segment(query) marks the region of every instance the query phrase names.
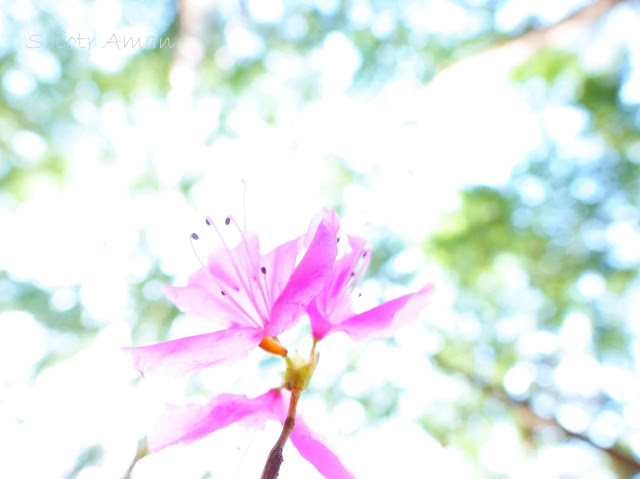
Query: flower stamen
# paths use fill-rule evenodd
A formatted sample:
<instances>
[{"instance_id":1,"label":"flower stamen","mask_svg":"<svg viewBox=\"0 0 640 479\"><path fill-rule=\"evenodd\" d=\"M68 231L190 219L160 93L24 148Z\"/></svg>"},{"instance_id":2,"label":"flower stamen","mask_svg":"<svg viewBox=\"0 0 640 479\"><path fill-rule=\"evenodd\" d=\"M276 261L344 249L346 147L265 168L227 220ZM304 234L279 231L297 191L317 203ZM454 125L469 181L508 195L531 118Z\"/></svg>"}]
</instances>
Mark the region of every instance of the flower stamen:
<instances>
[{"instance_id":1,"label":"flower stamen","mask_svg":"<svg viewBox=\"0 0 640 479\"><path fill-rule=\"evenodd\" d=\"M362 254L358 259L358 263L352 275L352 277L348 286L348 290L351 294L361 283L369 267L371 258L370 251L364 250Z\"/></svg>"},{"instance_id":2,"label":"flower stamen","mask_svg":"<svg viewBox=\"0 0 640 479\"><path fill-rule=\"evenodd\" d=\"M281 356L286 357L288 353L287 349L283 347L277 337L266 337L262 339L259 345L260 348L270 353Z\"/></svg>"},{"instance_id":3,"label":"flower stamen","mask_svg":"<svg viewBox=\"0 0 640 479\"><path fill-rule=\"evenodd\" d=\"M266 319L264 314L259 307L256 301L253 289L248 286L238 264L219 229L217 226L208 215L206 218L206 224L213 227L221 241L230 260L233 268L237 276L244 291L251 302L256 312L264 323ZM230 217L225 218L225 225L229 225L231 221ZM244 241L244 235L243 237L243 243ZM245 246L246 248L246 241Z\"/></svg>"},{"instance_id":4,"label":"flower stamen","mask_svg":"<svg viewBox=\"0 0 640 479\"><path fill-rule=\"evenodd\" d=\"M267 297L268 298L272 298L268 280L267 279L267 272L266 267L262 266L261 268L261 272L263 275L264 279L264 283L265 293Z\"/></svg>"},{"instance_id":5,"label":"flower stamen","mask_svg":"<svg viewBox=\"0 0 640 479\"><path fill-rule=\"evenodd\" d=\"M248 263L246 272L250 287L251 287L253 293L253 284L251 281L251 274L253 269L253 265L257 265L252 256L247 243L245 239L245 235L241 233L242 242L244 245L247 256ZM257 283L257 288L261 296L263 301L263 305L267 311L270 309L270 305L266 295L260 283L259 278L254 276L253 280L254 279ZM241 232L240 228L238 224L234 218L228 217L233 224L239 232ZM263 274L266 273L266 269L262 266L261 270Z\"/></svg>"},{"instance_id":6,"label":"flower stamen","mask_svg":"<svg viewBox=\"0 0 640 479\"><path fill-rule=\"evenodd\" d=\"M352 250L344 255L342 259L350 262L344 265L344 269L345 273L341 275L334 275L331 286L325 289L324 296L324 303L327 307L327 314L331 309L329 299L346 293L346 295L353 290L352 286L354 283L353 278L358 274L362 272L362 266L358 268L364 248L364 242L357 241L354 246L354 242L350 236L349 241L349 247ZM355 245L357 249L353 249Z\"/></svg>"},{"instance_id":7,"label":"flower stamen","mask_svg":"<svg viewBox=\"0 0 640 479\"><path fill-rule=\"evenodd\" d=\"M197 252L194 245L194 240L199 240L199 236L195 233L192 233L189 238L190 244L195 256L200 264L202 265L202 267L208 270L204 263Z\"/></svg>"},{"instance_id":8,"label":"flower stamen","mask_svg":"<svg viewBox=\"0 0 640 479\"><path fill-rule=\"evenodd\" d=\"M190 234L190 244L193 251L198 261L211 278L216 284L220 288L220 292L223 296L227 296L235 307L240 311L250 320L257 326L260 326L256 321L231 295L227 295L223 287L215 276L211 272L202 260L199 255L196 249L194 244L194 240L199 240L199 236L195 233ZM209 219L206 220L207 225L210 225Z\"/></svg>"}]
</instances>

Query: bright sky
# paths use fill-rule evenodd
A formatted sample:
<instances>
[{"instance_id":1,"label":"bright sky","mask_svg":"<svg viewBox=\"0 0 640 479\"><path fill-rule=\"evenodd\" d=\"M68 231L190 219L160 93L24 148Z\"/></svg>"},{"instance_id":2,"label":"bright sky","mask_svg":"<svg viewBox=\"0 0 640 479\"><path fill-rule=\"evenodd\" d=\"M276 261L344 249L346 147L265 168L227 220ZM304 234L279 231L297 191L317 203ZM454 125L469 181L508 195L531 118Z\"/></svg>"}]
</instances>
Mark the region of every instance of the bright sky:
<instances>
[{"instance_id":1,"label":"bright sky","mask_svg":"<svg viewBox=\"0 0 640 479\"><path fill-rule=\"evenodd\" d=\"M415 81L410 65L374 97L344 92L361 60L350 40L337 31L327 37L321 49L304 59L274 55L269 64L273 70L233 112L230 121L235 137L204 146L221 100L214 95L202 99L190 112L178 116L165 102L143 96L136 99L132 111L118 98L99 110L90 102L75 102L72 112L90 127L79 136L59 138L70 157L70 186L60 191L47 176L32 180L33 198L15 207L0 197L0 222L10 234L0 238L0 263L14 278L57 289L52 306L65 311L79 300L68 287L81 282L81 300L103 331L74 357L29 379L44 350L73 348L73 338L46 330L25 312L10 312L0 315L0 364L13 364L0 370L0 450L4 451L0 477L61 477L88 445L101 444L107 452L99 467L84 469L77 479L117 478L125 472L139 438L147 431L164 398L185 401L183 384L130 384L135 375L118 349L131 343L126 279L146 276L152 258L161 258L163 270L180 282L199 265L188 244L188 234L202 227L205 214L220 220L230 213L242 219L242 179L247 180L247 223L260 234L266 248L304 231L311 216L337 194L329 156L345 158L350 167L367 178L367 186L348 185L344 192L344 229L354 233L376 233L383 227L417 245L432 229L438 217L456 206L459 187L474 183L497 185L507 181L511 168L539 146L542 134L538 119L517 90L505 82L505 71L486 66L425 87ZM399 334L401 348L371 343L357 373L341 378L346 392L369 387L384 369L405 387L397 414L377 426L366 426L362 405L346 400L328 412L325 403L311 396L301 407L308 423L331 439L343 459L361 477L404 476L428 467L432 477L474 477L472 468L454 448L444 449L414 422L426 400L444 400L465 394L464 386L431 370L424 349L437 350L437 338L416 325ZM220 477L250 477L263 462L279 427L254 434L232 427L191 446L171 448L140 461L133 478L199 478L211 465L214 450L227 468ZM589 475L594 461L577 445L542 450L536 463L529 465L511 424L497 423L480 456L485 465L510 477L550 477L560 461L577 469L565 473L605 479L607 474ZM121 28L122 16L117 2L99 0L90 6L69 0L46 5L57 11L68 33L93 32L98 36ZM572 352L556 372L566 387L581 391L596 387L584 368L590 359L580 347L592 331L578 314L557 340ZM45 50L19 50L20 67L4 76L1 87L15 96L29 95L34 78L55 81L61 74L56 58ZM451 2L439 0L411 10L416 29L456 32L476 22ZM255 395L277 382L277 374L256 379L258 358L254 356L237 369L202 375L220 391L242 387L249 376ZM626 11L612 16L593 42L629 42L635 58L640 58L638 35ZM328 341L314 382L320 385L343 373L349 342L339 336ZM322 72L322 99L300 106L287 83L308 68ZM255 55L261 49L260 39L238 23L225 29L231 59ZM26 131L15 135L12 146L17 157L26 164L38 163L45 149L41 137ZM151 161L165 189L132 197L128 186L146 171ZM519 24L532 7L531 1L508 1L498 18L505 31ZM531 366L524 361L506 374L505 387L515 394L526 392L531 380ZM264 22L277 22L282 14L281 1L248 1L250 12ZM536 2L539 18L552 23L581 2ZM22 20L27 33L38 2L0 2L3 10ZM281 477L313 477L313 470L289 448ZM262 94L275 96L282 104L276 124L263 123L258 112ZM127 60L124 54L102 49L93 52L90 60L105 70L117 69ZM185 171L203 175L189 204L175 188ZM355 22L373 18L382 36L390 20L362 5L351 13ZM445 285L433 309L440 321L447 322L453 294ZM578 119L570 111L563 122L546 125L558 136L574 135ZM197 333L204 326L193 318L181 318L171 332L176 337ZM403 365L417 363L426 376L422 384L397 375ZM130 30L162 31L164 16L158 12ZM115 147L115 165L100 162L101 136ZM579 429L582 411L568 409L559 420ZM140 225L148 229L149 252L139 252L136 247ZM414 286L441 279L440 272L427 267ZM620 377L619 393L640 397L628 378ZM326 12L338 7L335 0L316 1ZM523 348L536 348L550 338L532 338ZM584 279L585 292L597 287L598 277ZM627 87L628 98L640 98L640 88ZM233 2L219 2L222 12ZM618 420L603 418L606 427Z\"/></svg>"}]
</instances>

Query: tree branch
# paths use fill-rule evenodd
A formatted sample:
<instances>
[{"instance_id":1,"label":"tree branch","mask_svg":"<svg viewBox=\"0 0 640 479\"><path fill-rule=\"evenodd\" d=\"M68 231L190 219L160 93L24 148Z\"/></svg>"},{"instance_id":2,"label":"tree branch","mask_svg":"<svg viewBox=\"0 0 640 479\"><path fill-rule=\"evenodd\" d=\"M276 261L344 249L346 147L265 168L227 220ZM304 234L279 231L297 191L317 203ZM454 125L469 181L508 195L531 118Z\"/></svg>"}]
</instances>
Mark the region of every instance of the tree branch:
<instances>
[{"instance_id":1,"label":"tree branch","mask_svg":"<svg viewBox=\"0 0 640 479\"><path fill-rule=\"evenodd\" d=\"M439 95L439 89L463 79L468 83L479 74L503 77L514 68L521 64L537 51L544 47L555 48L565 48L575 42L585 28L594 23L604 16L616 5L627 0L596 0L562 20L554 24L540 28L530 29L518 36L506 40L483 51L461 59L444 68L433 76L425 86L427 91L432 91L435 96Z\"/></svg>"},{"instance_id":2,"label":"tree branch","mask_svg":"<svg viewBox=\"0 0 640 479\"><path fill-rule=\"evenodd\" d=\"M564 427L556 418L545 418L535 413L529 400L519 400L508 396L501 387L493 385L473 374L459 369L436 356L434 359L439 367L446 372L462 374L471 385L482 391L489 396L517 410L521 418L520 426L526 429L528 434L532 433L535 427L543 425L551 426L559 430L568 438L576 438L586 443L592 447L607 454L613 463L631 474L640 472L640 463L618 446L604 447L597 444L586 434L572 432Z\"/></svg>"},{"instance_id":3,"label":"tree branch","mask_svg":"<svg viewBox=\"0 0 640 479\"><path fill-rule=\"evenodd\" d=\"M521 48L527 46L530 54L542 47L548 47L557 48L566 46L575 41L578 31L589 26L597 21L610 11L613 7L626 0L596 0L571 14L559 22L540 28L529 29L522 34L499 44L489 50L509 47L516 44Z\"/></svg>"},{"instance_id":4,"label":"tree branch","mask_svg":"<svg viewBox=\"0 0 640 479\"><path fill-rule=\"evenodd\" d=\"M261 479L275 479L278 477L280 467L283 461L283 449L295 425L296 408L300 393L300 389L292 388L291 391L291 397L287 417L283 425L283 429L279 438L274 446L271 450L263 470L261 477Z\"/></svg>"}]
</instances>

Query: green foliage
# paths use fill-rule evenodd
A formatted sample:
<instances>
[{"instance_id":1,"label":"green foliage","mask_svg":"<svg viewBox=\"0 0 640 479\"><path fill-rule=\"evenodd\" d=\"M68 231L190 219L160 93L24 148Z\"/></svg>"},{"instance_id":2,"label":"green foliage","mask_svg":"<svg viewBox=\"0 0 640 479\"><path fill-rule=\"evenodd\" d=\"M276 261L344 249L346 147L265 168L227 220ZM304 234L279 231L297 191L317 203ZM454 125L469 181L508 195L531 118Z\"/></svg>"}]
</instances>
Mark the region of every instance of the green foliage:
<instances>
[{"instance_id":1,"label":"green foliage","mask_svg":"<svg viewBox=\"0 0 640 479\"><path fill-rule=\"evenodd\" d=\"M70 309L63 311L57 311L51 307L51 292L32 283L16 281L5 272L0 271L0 289L5 292L2 304L0 306L0 313L13 310L24 311L29 311L37 321L41 322L45 327L62 332L74 332L81 335L92 334L98 331L96 327L82 321L82 306L77 303ZM74 294L79 293L79 288L74 288Z\"/></svg>"},{"instance_id":2,"label":"green foliage","mask_svg":"<svg viewBox=\"0 0 640 479\"><path fill-rule=\"evenodd\" d=\"M618 236L611 232L629 218L638 218L640 166L627 154L638 138L637 123L638 107L620 102L623 67L596 73L584 70L573 53L541 51L514 72L514 78L526 86L533 77L545 80L548 95L553 96L558 84L570 80L575 95L563 101L588 119L577 141L593 147L580 150L570 159L555 139L549 137L547 150L515 170L508 184L500 188L472 187L460 192L460 206L456 212L444 218L439 229L425 244L426 251L446 268L458 288L458 309L474 316L483 330L472 343L449 336L439 356L439 363L466 375L487 378L491 391L501 391L504 374L519 361L528 360L537 368L555 367L566 357L567 351L553 347L545 354L525 357L517 336L505 342L499 335L501 324L516 315L534 318L534 330L560 334L572 314L580 313L589 319L591 334L585 350L604 363L629 368L632 362L629 312L625 307L625 298L632 295L638 281L638 262L621 256ZM572 397L563 392L563 384L538 378L522 401L528 406L541 393L555 397L558 405L573 401L595 414L593 404L602 404L601 398L585 396ZM460 430L453 433L432 414L424 419L427 428L438 431L443 441L460 438ZM495 354L492 374L487 375L476 352L480 343L490 347ZM525 435L532 433L527 421L515 415ZM522 284L519 296L512 299L514 279ZM476 405L472 411L487 411L487 405ZM456 405L459 411L465 411L465 401ZM623 449L628 437L618 437ZM610 404L621 407L614 398L608 397ZM525 301L526 295L533 295L533 301ZM596 285L591 292L586 284Z\"/></svg>"},{"instance_id":3,"label":"green foliage","mask_svg":"<svg viewBox=\"0 0 640 479\"><path fill-rule=\"evenodd\" d=\"M577 55L568 51L548 49L544 48L536 51L532 57L525 63L516 68L512 72L512 78L519 83L532 78L542 78L547 84L551 84L566 77L573 78L584 73L580 65Z\"/></svg>"}]
</instances>

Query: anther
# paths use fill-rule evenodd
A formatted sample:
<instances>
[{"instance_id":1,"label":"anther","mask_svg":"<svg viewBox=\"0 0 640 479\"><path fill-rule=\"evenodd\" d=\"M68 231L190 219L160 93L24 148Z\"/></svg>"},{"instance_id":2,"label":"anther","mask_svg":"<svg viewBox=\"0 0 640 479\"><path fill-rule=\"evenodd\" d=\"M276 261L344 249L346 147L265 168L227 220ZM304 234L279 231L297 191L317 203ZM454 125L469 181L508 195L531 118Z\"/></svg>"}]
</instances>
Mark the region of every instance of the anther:
<instances>
[{"instance_id":1,"label":"anther","mask_svg":"<svg viewBox=\"0 0 640 479\"><path fill-rule=\"evenodd\" d=\"M287 349L283 347L277 337L266 337L261 340L259 347L268 352L273 354L278 355L285 357L287 356Z\"/></svg>"},{"instance_id":2,"label":"anther","mask_svg":"<svg viewBox=\"0 0 640 479\"><path fill-rule=\"evenodd\" d=\"M365 250L362 254L363 259L366 255L366 251Z\"/></svg>"},{"instance_id":3,"label":"anther","mask_svg":"<svg viewBox=\"0 0 640 479\"><path fill-rule=\"evenodd\" d=\"M230 217L227 217L225 220L225 225L229 225L231 221Z\"/></svg>"},{"instance_id":4,"label":"anther","mask_svg":"<svg viewBox=\"0 0 640 479\"><path fill-rule=\"evenodd\" d=\"M264 267L261 267L261 272L264 274L266 274L266 267L262 266Z\"/></svg>"},{"instance_id":5,"label":"anther","mask_svg":"<svg viewBox=\"0 0 640 479\"><path fill-rule=\"evenodd\" d=\"M223 296L226 296L226 293L222 290L220 291Z\"/></svg>"},{"instance_id":6,"label":"anther","mask_svg":"<svg viewBox=\"0 0 640 479\"><path fill-rule=\"evenodd\" d=\"M196 233L192 233L191 237L195 240L198 240L199 238L199 237Z\"/></svg>"},{"instance_id":7,"label":"anther","mask_svg":"<svg viewBox=\"0 0 640 479\"><path fill-rule=\"evenodd\" d=\"M210 218L206 218L205 223L206 221L206 225L210 226L211 224L210 220L208 219Z\"/></svg>"},{"instance_id":8,"label":"anther","mask_svg":"<svg viewBox=\"0 0 640 479\"><path fill-rule=\"evenodd\" d=\"M337 243L341 242L340 241L340 237L337 237Z\"/></svg>"},{"instance_id":9,"label":"anther","mask_svg":"<svg viewBox=\"0 0 640 479\"><path fill-rule=\"evenodd\" d=\"M358 294L358 297L361 297L362 295L362 294L360 291Z\"/></svg>"}]
</instances>

